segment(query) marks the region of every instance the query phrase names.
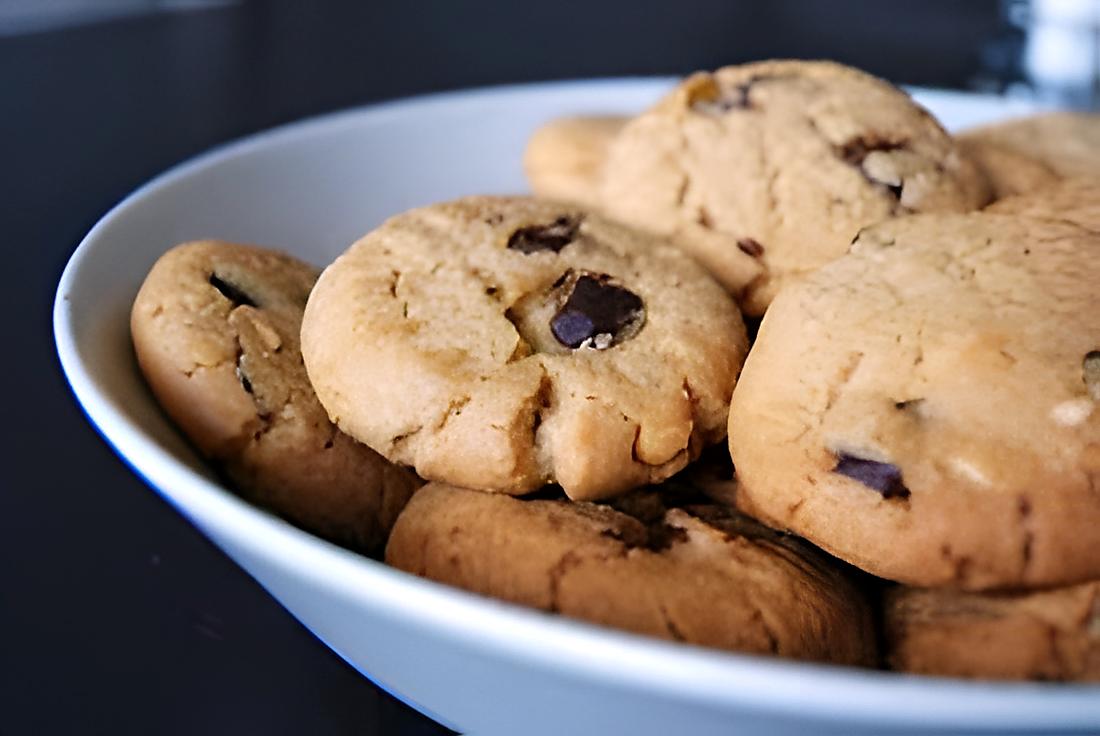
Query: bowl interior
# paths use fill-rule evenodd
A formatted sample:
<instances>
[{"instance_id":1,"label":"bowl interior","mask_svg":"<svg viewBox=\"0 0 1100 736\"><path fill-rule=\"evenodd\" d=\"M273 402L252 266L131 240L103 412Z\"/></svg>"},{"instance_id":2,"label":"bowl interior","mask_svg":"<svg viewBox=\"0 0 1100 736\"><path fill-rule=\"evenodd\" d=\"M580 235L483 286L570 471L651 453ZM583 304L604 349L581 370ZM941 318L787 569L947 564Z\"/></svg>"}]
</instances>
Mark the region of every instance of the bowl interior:
<instances>
[{"instance_id":1,"label":"bowl interior","mask_svg":"<svg viewBox=\"0 0 1100 736\"><path fill-rule=\"evenodd\" d=\"M128 332L129 307L145 274L159 255L180 241L208 237L264 244L323 266L384 218L408 208L473 193L513 193L527 190L520 164L524 143L538 124L567 114L636 113L657 98L671 82L663 79L558 83L445 94L341 113L281 128L223 147L174 169L134 193L100 221L76 250L60 282L55 310L55 332L63 367L76 395L95 426L137 472L251 572L289 608L355 664L401 689L401 672L358 651L356 642L369 639L376 650L387 626L399 627L473 655L490 654L497 670L542 669L594 689L613 684L619 691L727 714L746 708L835 721L1013 728L1100 724L1100 698L1094 688L963 683L767 660L666 644L518 609L413 578L323 542L242 501L228 492L160 413L136 369ZM950 127L990 121L1031 110L1024 104L968 95L924 91L915 95ZM332 610L360 612L381 628L373 634L355 634L356 621L329 615ZM313 607L303 592L330 603L328 611ZM417 700L445 703L422 689Z\"/></svg>"}]
</instances>

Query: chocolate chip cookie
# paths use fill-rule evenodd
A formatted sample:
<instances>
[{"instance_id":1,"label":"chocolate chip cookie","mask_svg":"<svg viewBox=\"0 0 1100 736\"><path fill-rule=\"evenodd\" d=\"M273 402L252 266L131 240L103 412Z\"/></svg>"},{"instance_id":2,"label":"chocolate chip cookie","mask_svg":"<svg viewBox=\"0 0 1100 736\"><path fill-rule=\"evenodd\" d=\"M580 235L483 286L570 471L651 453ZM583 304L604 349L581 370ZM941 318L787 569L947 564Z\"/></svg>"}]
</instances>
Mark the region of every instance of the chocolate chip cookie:
<instances>
[{"instance_id":1,"label":"chocolate chip cookie","mask_svg":"<svg viewBox=\"0 0 1100 736\"><path fill-rule=\"evenodd\" d=\"M893 669L922 674L990 679L1077 681L1100 681L1100 583L1091 582L1078 585L1028 593L984 594L899 587L886 593L884 617L888 663Z\"/></svg>"},{"instance_id":2,"label":"chocolate chip cookie","mask_svg":"<svg viewBox=\"0 0 1100 736\"><path fill-rule=\"evenodd\" d=\"M1020 118L1005 122L970 129L959 134L960 140L974 140L992 143L1041 161L1063 177L1087 176L1100 177L1100 114L1062 111Z\"/></svg>"},{"instance_id":3,"label":"chocolate chip cookie","mask_svg":"<svg viewBox=\"0 0 1100 736\"><path fill-rule=\"evenodd\" d=\"M745 314L761 315L781 286L844 254L859 228L907 212L955 212L975 209L989 201L988 184L932 116L894 86L857 70L830 62L768 61L692 75L652 109L631 121L611 144L600 191L600 204L608 215L675 239L738 297Z\"/></svg>"},{"instance_id":4,"label":"chocolate chip cookie","mask_svg":"<svg viewBox=\"0 0 1100 736\"><path fill-rule=\"evenodd\" d=\"M432 483L417 493L397 522L386 551L386 562L408 572L511 602L641 634L710 647L804 659L867 665L875 662L874 634L867 603L833 561L792 537L776 533L731 510L665 487L635 491L609 505L578 503L544 492L534 501Z\"/></svg>"},{"instance_id":5,"label":"chocolate chip cookie","mask_svg":"<svg viewBox=\"0 0 1100 736\"><path fill-rule=\"evenodd\" d=\"M473 197L407 212L392 219L354 245L323 273L309 300L302 329L304 360L321 402L339 427L396 462L413 466L423 477L468 487L517 494L557 481L575 499L603 498L668 477L685 466L705 446L723 439L729 398L746 349L746 333L736 306L722 288L684 254L662 241L568 206L523 198Z\"/></svg>"},{"instance_id":6,"label":"chocolate chip cookie","mask_svg":"<svg viewBox=\"0 0 1100 736\"><path fill-rule=\"evenodd\" d=\"M779 528L789 529L871 573L915 585L978 589L1064 585L1100 578L1100 322L1100 236L1070 223L982 213L965 215L923 215L891 220L863 231L848 255L780 294L765 317L734 396L730 416L730 448L739 479L738 505Z\"/></svg>"},{"instance_id":7,"label":"chocolate chip cookie","mask_svg":"<svg viewBox=\"0 0 1100 736\"><path fill-rule=\"evenodd\" d=\"M212 241L182 244L158 259L138 293L131 313L131 330L137 359L152 391L164 409L202 454L216 461L245 496L272 509L313 532L364 551L379 551L395 518L420 481L407 470L397 468L370 449L340 432L328 419L311 388L301 359L299 333L303 309L318 272L313 267L285 255L251 246Z\"/></svg>"}]
</instances>

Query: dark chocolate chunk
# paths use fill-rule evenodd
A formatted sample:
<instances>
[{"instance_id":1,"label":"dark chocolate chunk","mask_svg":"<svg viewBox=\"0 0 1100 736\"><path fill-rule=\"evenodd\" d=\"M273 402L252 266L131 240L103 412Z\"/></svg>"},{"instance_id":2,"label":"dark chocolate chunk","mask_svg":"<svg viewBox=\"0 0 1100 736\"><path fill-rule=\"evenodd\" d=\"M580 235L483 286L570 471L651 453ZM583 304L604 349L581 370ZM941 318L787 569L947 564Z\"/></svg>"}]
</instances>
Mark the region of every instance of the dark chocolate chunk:
<instances>
[{"instance_id":1,"label":"dark chocolate chunk","mask_svg":"<svg viewBox=\"0 0 1100 736\"><path fill-rule=\"evenodd\" d=\"M596 334L593 321L589 316L579 312L571 311L559 312L553 319L551 325L554 336L559 342L572 348L578 347L583 341Z\"/></svg>"},{"instance_id":2,"label":"dark chocolate chunk","mask_svg":"<svg viewBox=\"0 0 1100 736\"><path fill-rule=\"evenodd\" d=\"M897 498L904 499L910 497L910 490L903 484L901 471L897 466L887 463L861 458L843 453L839 453L833 472L849 477L879 492L886 499Z\"/></svg>"},{"instance_id":3,"label":"dark chocolate chunk","mask_svg":"<svg viewBox=\"0 0 1100 736\"><path fill-rule=\"evenodd\" d=\"M764 247L756 240L752 238L742 238L737 241L738 248L743 252L752 257L757 258L761 257L764 253Z\"/></svg>"},{"instance_id":4,"label":"dark chocolate chunk","mask_svg":"<svg viewBox=\"0 0 1100 736\"><path fill-rule=\"evenodd\" d=\"M698 112L709 115L721 115L732 110L746 110L751 108L750 90L752 85L752 79L750 82L736 86L712 99L699 99L692 102L691 108Z\"/></svg>"},{"instance_id":5,"label":"dark chocolate chunk","mask_svg":"<svg viewBox=\"0 0 1100 736\"><path fill-rule=\"evenodd\" d=\"M602 349L633 334L644 319L643 302L637 295L625 288L612 284L609 276L584 274L577 278L567 299L551 321L551 331L560 343L574 349L578 348L591 338L595 348ZM603 341L599 336L607 336Z\"/></svg>"},{"instance_id":6,"label":"dark chocolate chunk","mask_svg":"<svg viewBox=\"0 0 1100 736\"><path fill-rule=\"evenodd\" d=\"M843 161L854 166L860 166L868 154L874 151L893 151L904 147L905 143L871 135L854 137L836 148L837 154Z\"/></svg>"},{"instance_id":7,"label":"dark chocolate chunk","mask_svg":"<svg viewBox=\"0 0 1100 736\"><path fill-rule=\"evenodd\" d=\"M907 142L888 139L871 134L853 138L841 145L835 147L836 155L841 159L852 166L859 167L864 177L868 182L881 186L896 199L900 199L903 187L902 183L893 183L881 181L869 175L862 167L864 161L868 154L874 151L892 151L904 148Z\"/></svg>"},{"instance_id":8,"label":"dark chocolate chunk","mask_svg":"<svg viewBox=\"0 0 1100 736\"><path fill-rule=\"evenodd\" d=\"M207 281L215 288L227 299L235 306L244 306L257 307L257 305L251 297L237 286L221 278L216 273L212 273Z\"/></svg>"},{"instance_id":9,"label":"dark chocolate chunk","mask_svg":"<svg viewBox=\"0 0 1100 736\"><path fill-rule=\"evenodd\" d=\"M559 252L576 238L581 222L581 217L562 215L549 224L533 225L520 228L513 232L508 241L507 248L527 254L545 251Z\"/></svg>"},{"instance_id":10,"label":"dark chocolate chunk","mask_svg":"<svg viewBox=\"0 0 1100 736\"><path fill-rule=\"evenodd\" d=\"M753 87L761 82L789 78L796 75L782 74L759 74L753 76L745 82L722 91L713 99L697 99L692 102L692 108L698 112L713 115L720 115L733 110L753 110L756 106L751 98L751 91Z\"/></svg>"}]
</instances>

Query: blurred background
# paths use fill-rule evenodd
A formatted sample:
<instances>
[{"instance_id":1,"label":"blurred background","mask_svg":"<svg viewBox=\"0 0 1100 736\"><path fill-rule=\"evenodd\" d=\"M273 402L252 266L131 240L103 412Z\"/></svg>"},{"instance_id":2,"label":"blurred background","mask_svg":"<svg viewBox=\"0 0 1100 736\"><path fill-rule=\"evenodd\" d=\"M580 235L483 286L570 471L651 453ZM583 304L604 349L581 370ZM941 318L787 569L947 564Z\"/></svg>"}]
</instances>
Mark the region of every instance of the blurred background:
<instances>
[{"instance_id":1,"label":"blurred background","mask_svg":"<svg viewBox=\"0 0 1100 736\"><path fill-rule=\"evenodd\" d=\"M0 734L442 733L441 729L373 686L322 645L125 468L84 420L58 371L48 316L60 270L84 232L119 199L164 168L222 142L305 116L388 98L462 87L561 78L672 74L767 57L834 58L901 83L982 91L1092 109L1100 102L1100 0L930 0L895 4L862 0L705 0L512 3L505 0L378 2L243 0L0 0L0 134L4 176L0 177L0 209L8 282L2 291L10 338L4 375L11 387L4 441L7 472L0 501Z\"/></svg>"}]
</instances>

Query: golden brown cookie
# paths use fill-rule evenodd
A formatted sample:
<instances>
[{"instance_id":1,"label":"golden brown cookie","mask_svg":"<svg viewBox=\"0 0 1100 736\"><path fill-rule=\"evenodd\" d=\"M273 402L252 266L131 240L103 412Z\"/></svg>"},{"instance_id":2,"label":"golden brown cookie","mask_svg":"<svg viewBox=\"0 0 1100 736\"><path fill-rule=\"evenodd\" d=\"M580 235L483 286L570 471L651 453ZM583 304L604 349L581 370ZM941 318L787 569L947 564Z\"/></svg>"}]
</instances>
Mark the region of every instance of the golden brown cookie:
<instances>
[{"instance_id":1,"label":"golden brown cookie","mask_svg":"<svg viewBox=\"0 0 1100 736\"><path fill-rule=\"evenodd\" d=\"M1100 235L1068 223L983 213L963 215L922 215L888 221L863 231L848 255L780 294L767 313L734 395L730 415L730 447L739 482L738 504L744 511L795 533L875 575L915 585L976 589L1064 585L1100 578L1100 307Z\"/></svg>"},{"instance_id":2,"label":"golden brown cookie","mask_svg":"<svg viewBox=\"0 0 1100 736\"><path fill-rule=\"evenodd\" d=\"M1021 194L1041 190L1058 182L1060 178L1051 168L1037 159L1015 150L980 138L963 137L957 140L961 153L972 161L989 182L993 201Z\"/></svg>"},{"instance_id":3,"label":"golden brown cookie","mask_svg":"<svg viewBox=\"0 0 1100 736\"><path fill-rule=\"evenodd\" d=\"M1085 176L1100 177L1100 114L1061 111L1021 118L1001 123L970 129L959 134L959 140L974 140L992 143L1028 156L1045 164L1062 177Z\"/></svg>"},{"instance_id":4,"label":"golden brown cookie","mask_svg":"<svg viewBox=\"0 0 1100 736\"><path fill-rule=\"evenodd\" d=\"M1066 221L1100 233L1100 178L1078 177L1063 180L1042 189L999 201L988 207L987 211L997 213Z\"/></svg>"},{"instance_id":5,"label":"golden brown cookie","mask_svg":"<svg viewBox=\"0 0 1100 736\"><path fill-rule=\"evenodd\" d=\"M746 348L746 334L735 304L716 282L679 250L658 239L564 205L526 198L473 197L399 214L355 244L324 272L310 298L302 329L305 364L322 403L338 426L394 461L412 466L425 478L517 495L556 481L574 499L599 499L669 477L724 435L728 403Z\"/></svg>"},{"instance_id":6,"label":"golden brown cookie","mask_svg":"<svg viewBox=\"0 0 1100 736\"><path fill-rule=\"evenodd\" d=\"M537 196L576 203L598 209L598 193L599 181L611 142L627 122L628 118L612 116L587 116L555 119L541 127L534 133L527 146L524 157L524 169L533 192Z\"/></svg>"},{"instance_id":7,"label":"golden brown cookie","mask_svg":"<svg viewBox=\"0 0 1100 736\"><path fill-rule=\"evenodd\" d=\"M859 228L907 212L962 212L980 207L989 200L988 185L972 163L960 155L953 140L931 115L892 85L857 70L830 62L768 61L692 75L649 111L632 120L612 142L603 175L599 205L611 216L669 237L704 264L739 300L746 315L761 315L781 286L844 254Z\"/></svg>"},{"instance_id":8,"label":"golden brown cookie","mask_svg":"<svg viewBox=\"0 0 1100 736\"><path fill-rule=\"evenodd\" d=\"M800 541L772 531L731 510L666 489L646 489L626 495L610 506L557 499L527 500L430 483L415 496L397 522L386 551L386 562L408 572L503 600L646 635L717 648L847 664L874 664L874 634L868 607L858 591L833 562Z\"/></svg>"},{"instance_id":9,"label":"golden brown cookie","mask_svg":"<svg viewBox=\"0 0 1100 736\"><path fill-rule=\"evenodd\" d=\"M332 426L308 382L298 342L302 313L318 272L311 266L285 255L251 246L214 241L200 241L177 246L161 257L151 270L134 301L130 328L138 361L148 383L164 410L203 454L215 460L245 495L316 533L365 551L380 549L397 514L420 481L412 473L396 467Z\"/></svg>"},{"instance_id":10,"label":"golden brown cookie","mask_svg":"<svg viewBox=\"0 0 1100 736\"><path fill-rule=\"evenodd\" d=\"M1018 679L1071 681L1100 681L1100 583L1090 583L1029 593L984 594L899 587L886 593L884 616L888 663L895 670L922 674L990 679Z\"/></svg>"}]
</instances>

